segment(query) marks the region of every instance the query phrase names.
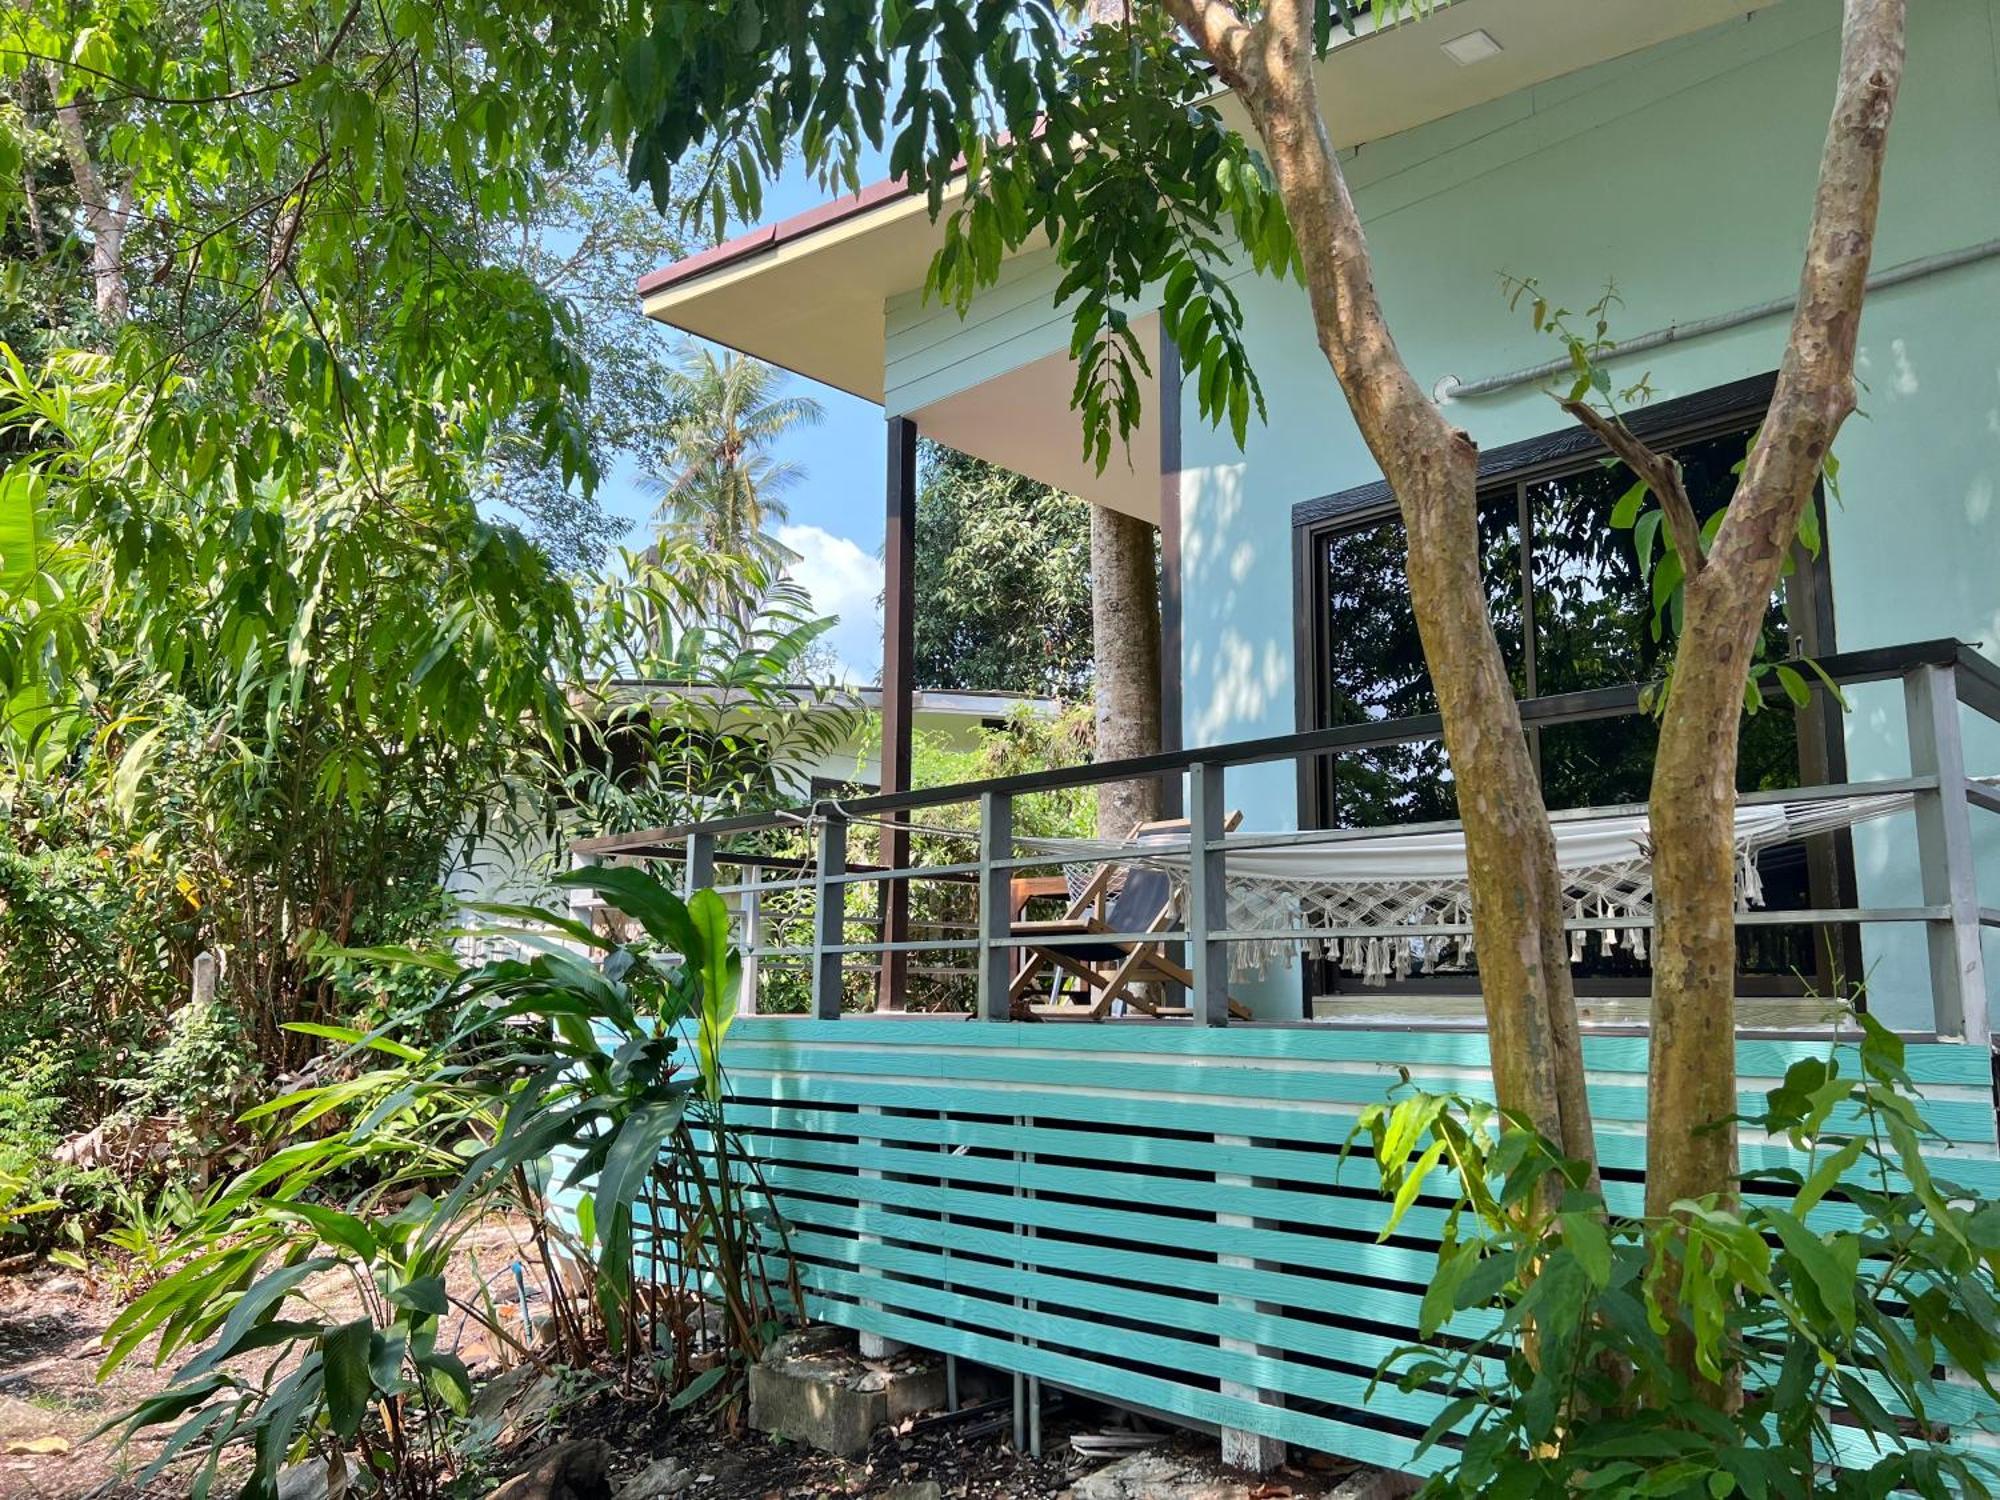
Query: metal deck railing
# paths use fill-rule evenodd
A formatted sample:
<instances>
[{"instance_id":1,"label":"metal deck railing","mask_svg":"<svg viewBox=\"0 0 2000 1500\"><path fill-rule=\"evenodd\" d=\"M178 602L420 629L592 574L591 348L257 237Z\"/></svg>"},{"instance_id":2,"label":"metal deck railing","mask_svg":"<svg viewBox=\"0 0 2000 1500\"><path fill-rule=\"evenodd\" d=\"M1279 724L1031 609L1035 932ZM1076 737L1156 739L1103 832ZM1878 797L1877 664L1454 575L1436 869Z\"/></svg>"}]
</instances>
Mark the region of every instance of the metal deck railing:
<instances>
[{"instance_id":1,"label":"metal deck railing","mask_svg":"<svg viewBox=\"0 0 2000 1500\"><path fill-rule=\"evenodd\" d=\"M1226 915L1230 855L1249 844L1223 834L1231 771L1280 763L1307 766L1323 758L1438 740L1442 726L1432 714L784 810L581 841L572 848L578 863L631 859L674 862L687 887L713 886L737 909L746 960L746 1009L796 1011L831 1020L859 1009L896 1012L910 1003L913 981L958 982L953 1008L993 1022L1011 1018L1009 991L1023 949L1142 941L1180 946L1193 980L1184 1014L1205 1025L1229 1026L1230 951L1238 943L1340 938L1345 929L1232 929ZM1909 748L1908 776L1745 793L1739 802L1807 802L1893 792L1912 794L1921 903L1911 906L1830 905L1739 912L1741 928L1916 924L1926 932L1933 1031L1940 1038L1987 1044L1991 1007L1981 946L1982 929L2000 925L2000 911L1980 905L1971 819L1975 812L2000 813L2000 794L1968 777L1961 719L1965 710L2000 725L2000 666L1954 640L1934 640L1820 658L1825 680L1842 686L1899 681ZM1015 879L1064 862L1046 850L1019 852L1020 812L1040 796L1144 778L1176 786L1189 815L1186 896L1173 929L1071 938L1014 934ZM1638 714L1642 687L1629 685L1525 699L1520 715L1530 729ZM857 840L871 833L887 849L914 829L952 857L884 866L855 858ZM887 891L900 882L914 893L909 932L890 938ZM1325 829L1273 835L1255 843L1313 844L1357 837L1357 829ZM1396 939L1463 935L1465 923L1396 926ZM1572 931L1649 926L1650 917L1574 918ZM917 891L928 892L936 910L925 915ZM1584 809L1559 817L1642 809ZM868 980L886 969L895 981Z\"/></svg>"}]
</instances>

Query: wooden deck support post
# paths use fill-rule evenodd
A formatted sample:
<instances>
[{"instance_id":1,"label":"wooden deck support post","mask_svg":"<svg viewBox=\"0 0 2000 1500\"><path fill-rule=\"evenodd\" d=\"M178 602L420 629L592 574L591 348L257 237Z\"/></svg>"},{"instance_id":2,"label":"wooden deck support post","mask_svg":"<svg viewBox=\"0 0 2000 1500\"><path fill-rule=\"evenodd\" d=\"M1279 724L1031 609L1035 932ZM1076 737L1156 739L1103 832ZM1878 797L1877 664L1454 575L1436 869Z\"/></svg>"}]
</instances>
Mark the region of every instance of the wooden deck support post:
<instances>
[{"instance_id":1,"label":"wooden deck support post","mask_svg":"<svg viewBox=\"0 0 2000 1500\"><path fill-rule=\"evenodd\" d=\"M762 901L763 865L754 863L744 869L745 890L742 895L743 929L742 977L737 1010L739 1015L752 1015L758 1011L761 979L761 959L758 951L766 943Z\"/></svg>"},{"instance_id":2,"label":"wooden deck support post","mask_svg":"<svg viewBox=\"0 0 2000 1500\"><path fill-rule=\"evenodd\" d=\"M683 871L683 900L691 898L696 891L713 886L715 877L715 838L713 834L697 832L689 836L687 853Z\"/></svg>"},{"instance_id":3,"label":"wooden deck support post","mask_svg":"<svg viewBox=\"0 0 2000 1500\"><path fill-rule=\"evenodd\" d=\"M1224 1426L1220 1434L1221 1456L1223 1463L1255 1473L1271 1473L1286 1461L1286 1443L1281 1439L1250 1430ZM1282 1394L1226 1380L1220 1383L1221 1394L1272 1406L1283 1406ZM1249 1340L1224 1337L1219 1343L1224 1350L1280 1357L1276 1352ZM1252 1299L1223 1295L1217 1299L1226 1310L1261 1311L1261 1306ZM1217 1213L1218 1225L1243 1228L1253 1227L1259 1222L1250 1216ZM1216 1173L1218 1188L1251 1186L1255 1179L1231 1173ZM1221 1255L1218 1263L1227 1268L1253 1269L1260 1263L1247 1256ZM1217 1135L1214 1140L1218 1147L1243 1147L1253 1144L1248 1137Z\"/></svg>"},{"instance_id":4,"label":"wooden deck support post","mask_svg":"<svg viewBox=\"0 0 2000 1500\"><path fill-rule=\"evenodd\" d=\"M844 982L845 904L847 885L836 882L847 873L847 819L831 811L823 815L819 830L813 885L815 942L811 986L813 1013L818 1020L839 1020L842 1014Z\"/></svg>"},{"instance_id":5,"label":"wooden deck support post","mask_svg":"<svg viewBox=\"0 0 2000 1500\"><path fill-rule=\"evenodd\" d=\"M1228 927L1225 854L1212 846L1223 838L1227 824L1223 767L1203 760L1189 769L1189 836L1188 925L1190 964L1194 979L1192 1008L1196 1017L1210 1026L1228 1025L1228 944L1211 935Z\"/></svg>"},{"instance_id":6,"label":"wooden deck support post","mask_svg":"<svg viewBox=\"0 0 2000 1500\"><path fill-rule=\"evenodd\" d=\"M601 899L597 893L582 887L568 887L567 898L570 918L586 927L596 931L595 916ZM590 868L603 862L595 856L573 853L570 857L570 865L573 872Z\"/></svg>"},{"instance_id":7,"label":"wooden deck support post","mask_svg":"<svg viewBox=\"0 0 2000 1500\"><path fill-rule=\"evenodd\" d=\"M912 769L914 672L914 593L917 468L917 427L908 417L892 416L887 421L886 501L884 553L884 652L882 674L881 791L885 794L909 790ZM909 936L909 880L895 879L882 884L882 940L889 945L905 942ZM892 947L882 954L877 1004L880 1009L904 1008L909 953ZM897 813L885 816L881 830L881 864L888 869L906 868L909 863L909 837Z\"/></svg>"},{"instance_id":8,"label":"wooden deck support post","mask_svg":"<svg viewBox=\"0 0 2000 1500\"><path fill-rule=\"evenodd\" d=\"M1182 500L1181 367L1178 344L1162 322L1157 358L1160 437L1160 661L1159 666L1160 750L1173 751L1183 747L1183 692L1182 669L1184 625ZM1160 817L1173 818L1183 814L1181 778L1170 773L1160 779Z\"/></svg>"},{"instance_id":9,"label":"wooden deck support post","mask_svg":"<svg viewBox=\"0 0 2000 1500\"><path fill-rule=\"evenodd\" d=\"M1937 777L1937 791L1917 794L1915 808L1923 904L1947 908L1947 916L1925 923L1936 1034L1985 1047L1990 1035L1980 918L1955 670L1947 666L1922 666L1903 677L1912 775Z\"/></svg>"},{"instance_id":10,"label":"wooden deck support post","mask_svg":"<svg viewBox=\"0 0 2000 1500\"><path fill-rule=\"evenodd\" d=\"M989 791L981 794L978 861L980 866L976 900L976 951L977 1017L986 1021L1008 1021L1011 1013L1009 998L1015 950L1002 943L1012 932L1011 870L1003 863L1012 857L1012 796Z\"/></svg>"}]
</instances>

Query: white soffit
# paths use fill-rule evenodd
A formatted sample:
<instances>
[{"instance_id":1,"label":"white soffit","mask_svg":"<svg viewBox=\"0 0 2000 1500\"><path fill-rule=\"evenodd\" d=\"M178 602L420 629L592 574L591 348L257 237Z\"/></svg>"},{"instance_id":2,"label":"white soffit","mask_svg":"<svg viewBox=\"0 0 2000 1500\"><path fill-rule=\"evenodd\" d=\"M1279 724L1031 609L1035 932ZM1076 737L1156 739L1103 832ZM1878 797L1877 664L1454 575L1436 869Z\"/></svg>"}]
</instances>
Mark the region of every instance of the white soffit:
<instances>
[{"instance_id":1,"label":"white soffit","mask_svg":"<svg viewBox=\"0 0 2000 1500\"><path fill-rule=\"evenodd\" d=\"M644 311L655 319L874 402L884 397L885 305L890 298L920 287L942 235L922 199L903 196L884 183L853 199L751 234L641 282ZM1774 0L1454 0L1425 18L1340 42L1319 66L1321 103L1334 144L1345 147L1395 134L1582 68L1747 14ZM1455 62L1442 45L1477 29L1490 34L1502 51L1468 66ZM1224 115L1242 129L1242 114L1225 98Z\"/></svg>"},{"instance_id":2,"label":"white soffit","mask_svg":"<svg viewBox=\"0 0 2000 1500\"><path fill-rule=\"evenodd\" d=\"M1102 474L1083 456L1080 416L1069 405L1077 368L1065 352L1049 355L909 413L923 435L1095 503L1157 524L1160 518L1161 485L1158 386L1154 375L1140 376L1141 418L1127 445L1115 440ZM1157 344L1157 315L1133 322L1143 348Z\"/></svg>"}]
</instances>

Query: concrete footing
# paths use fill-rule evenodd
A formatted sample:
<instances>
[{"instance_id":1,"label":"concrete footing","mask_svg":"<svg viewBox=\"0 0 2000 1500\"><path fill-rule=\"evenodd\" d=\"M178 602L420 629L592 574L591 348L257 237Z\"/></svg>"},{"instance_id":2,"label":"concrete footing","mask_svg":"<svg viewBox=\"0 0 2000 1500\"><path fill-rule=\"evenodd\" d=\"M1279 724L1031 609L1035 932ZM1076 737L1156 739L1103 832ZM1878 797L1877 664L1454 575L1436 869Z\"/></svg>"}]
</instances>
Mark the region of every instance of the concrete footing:
<instances>
[{"instance_id":1,"label":"concrete footing","mask_svg":"<svg viewBox=\"0 0 2000 1500\"><path fill-rule=\"evenodd\" d=\"M942 1407L946 1397L945 1369L941 1357L909 1353L888 1361L861 1358L847 1347L848 1335L837 1329L815 1328L779 1341L749 1373L750 1423L753 1428L851 1459L865 1453L877 1428L917 1413Z\"/></svg>"}]
</instances>

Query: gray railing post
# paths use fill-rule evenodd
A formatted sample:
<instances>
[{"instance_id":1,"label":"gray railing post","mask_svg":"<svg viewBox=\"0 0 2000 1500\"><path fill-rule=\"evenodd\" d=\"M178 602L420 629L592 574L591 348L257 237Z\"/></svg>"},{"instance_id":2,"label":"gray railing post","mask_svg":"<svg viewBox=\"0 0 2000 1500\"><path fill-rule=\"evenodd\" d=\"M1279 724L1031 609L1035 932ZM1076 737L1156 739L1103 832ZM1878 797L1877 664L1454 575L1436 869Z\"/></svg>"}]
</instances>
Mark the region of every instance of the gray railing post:
<instances>
[{"instance_id":1,"label":"gray railing post","mask_svg":"<svg viewBox=\"0 0 2000 1500\"><path fill-rule=\"evenodd\" d=\"M761 864L753 863L744 868L745 891L742 896L743 932L742 979L739 993L738 1014L750 1015L757 1013L761 979L761 959L757 950L764 946L765 929L760 888L763 882L763 868Z\"/></svg>"},{"instance_id":2,"label":"gray railing post","mask_svg":"<svg viewBox=\"0 0 2000 1500\"><path fill-rule=\"evenodd\" d=\"M1223 766L1202 760L1189 767L1189 816L1190 832L1188 900L1189 959L1194 981L1192 1007L1195 1016L1212 1026L1226 1026L1229 1021L1228 973L1229 967L1228 944L1211 936L1228 924L1225 854L1215 846L1224 836L1226 822Z\"/></svg>"},{"instance_id":3,"label":"gray railing post","mask_svg":"<svg viewBox=\"0 0 2000 1500\"><path fill-rule=\"evenodd\" d=\"M845 956L840 950L845 941L845 883L829 884L847 873L847 819L837 814L824 814L819 830L814 879L814 955L811 990L815 1017L834 1021L842 1017Z\"/></svg>"},{"instance_id":4,"label":"gray railing post","mask_svg":"<svg viewBox=\"0 0 2000 1500\"><path fill-rule=\"evenodd\" d=\"M714 885L715 839L713 834L697 832L688 836L686 857L683 873L683 899L690 898L697 891Z\"/></svg>"},{"instance_id":5,"label":"gray railing post","mask_svg":"<svg viewBox=\"0 0 2000 1500\"><path fill-rule=\"evenodd\" d=\"M1947 916L1926 923L1936 1033L1980 1045L1988 1044L1989 1028L1978 900L1955 668L1924 665L1903 678L1912 775L1937 777L1937 790L1917 793L1915 804L1918 855L1924 905L1947 907Z\"/></svg>"},{"instance_id":6,"label":"gray railing post","mask_svg":"<svg viewBox=\"0 0 2000 1500\"><path fill-rule=\"evenodd\" d=\"M976 924L976 970L977 1014L983 1020L1004 1021L1009 1019L1014 950L1001 941L1011 936L1010 898L1012 869L1003 862L1012 858L1013 842L1012 796L1006 793L984 792L980 799L979 858Z\"/></svg>"},{"instance_id":7,"label":"gray railing post","mask_svg":"<svg viewBox=\"0 0 2000 1500\"><path fill-rule=\"evenodd\" d=\"M571 919L585 927L595 930L596 924L594 920L600 898L596 892L580 886L572 886L567 889L567 902ZM573 872L591 868L601 863L599 859L591 855L571 854L570 865ZM586 957L590 956L586 949Z\"/></svg>"}]
</instances>

